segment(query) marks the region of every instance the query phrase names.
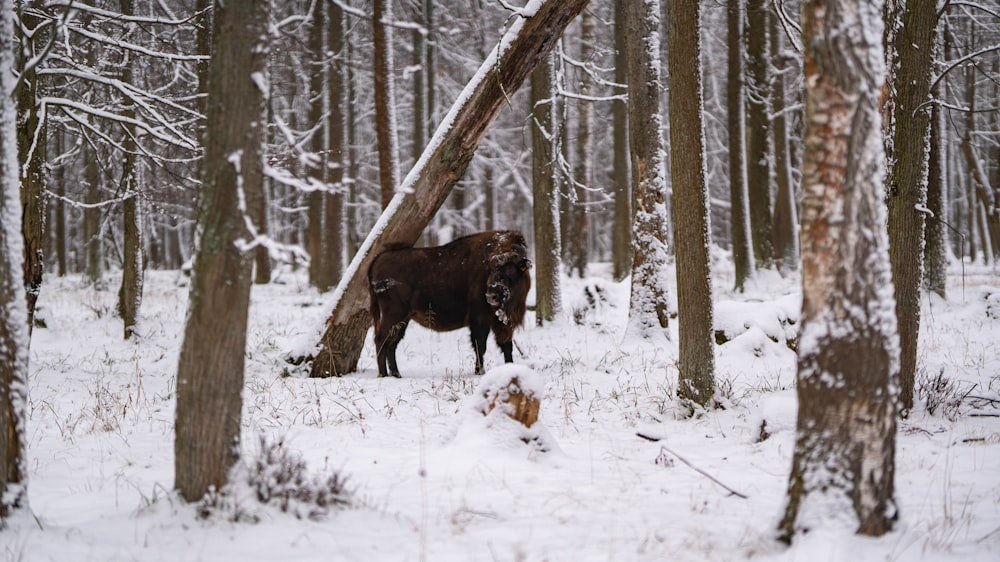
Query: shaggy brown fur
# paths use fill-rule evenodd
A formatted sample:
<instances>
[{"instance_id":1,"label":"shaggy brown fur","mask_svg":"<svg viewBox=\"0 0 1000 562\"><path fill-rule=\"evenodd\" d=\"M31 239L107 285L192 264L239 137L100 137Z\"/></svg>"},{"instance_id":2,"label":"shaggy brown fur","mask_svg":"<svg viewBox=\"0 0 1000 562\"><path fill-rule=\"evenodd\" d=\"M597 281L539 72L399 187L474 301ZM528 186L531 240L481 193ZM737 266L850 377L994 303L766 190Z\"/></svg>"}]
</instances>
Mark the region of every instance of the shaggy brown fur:
<instances>
[{"instance_id":1,"label":"shaggy brown fur","mask_svg":"<svg viewBox=\"0 0 1000 562\"><path fill-rule=\"evenodd\" d=\"M489 231L465 236L440 247L391 249L377 255L368 272L379 376L399 376L395 353L410 320L437 331L449 331L469 326L476 359L476 373L481 375L487 336L491 329L507 363L512 362L513 331L522 324L526 308L525 300L531 284L525 239L518 231Z\"/></svg>"}]
</instances>

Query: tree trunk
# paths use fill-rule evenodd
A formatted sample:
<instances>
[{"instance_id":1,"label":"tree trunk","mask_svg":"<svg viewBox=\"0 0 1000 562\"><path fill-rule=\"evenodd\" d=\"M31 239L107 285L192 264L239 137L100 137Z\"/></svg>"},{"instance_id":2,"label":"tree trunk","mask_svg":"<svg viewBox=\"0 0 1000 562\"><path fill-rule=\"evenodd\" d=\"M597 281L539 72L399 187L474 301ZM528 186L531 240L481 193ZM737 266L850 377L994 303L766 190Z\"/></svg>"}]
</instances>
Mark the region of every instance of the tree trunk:
<instances>
[{"instance_id":1,"label":"tree trunk","mask_svg":"<svg viewBox=\"0 0 1000 562\"><path fill-rule=\"evenodd\" d=\"M311 146L312 160L309 164L308 173L316 189L308 194L308 212L307 243L310 256L310 282L322 292L328 291L338 280L331 275L330 260L331 256L327 254L326 211L327 195L323 189L329 188L328 177L330 173L328 148L329 136L327 110L332 106L333 94L328 81L329 71L326 61L328 51L326 37L328 33L333 31L326 21L327 3L317 1L313 6L312 20L310 28L309 53L312 58L310 66L309 121L312 128Z\"/></svg>"},{"instance_id":2,"label":"tree trunk","mask_svg":"<svg viewBox=\"0 0 1000 562\"><path fill-rule=\"evenodd\" d=\"M85 202L89 205L83 209L83 230L84 250L86 258L87 277L92 284L98 283L102 277L103 269L103 254L101 230L101 208L97 205L101 202L100 185L100 171L96 149L89 137L85 137L81 151L84 162L84 169L83 173L86 186Z\"/></svg>"},{"instance_id":3,"label":"tree trunk","mask_svg":"<svg viewBox=\"0 0 1000 562\"><path fill-rule=\"evenodd\" d=\"M345 148L347 127L345 113L346 91L345 60L347 55L344 38L344 11L337 3L329 3L328 8L328 51L333 57L328 67L327 93L329 100L329 107L327 123L328 137L327 155L330 192L325 194L322 247L325 263L324 279L329 279L329 285L333 286L342 277L345 259L345 242L346 230L345 226L344 201L346 189L344 183L347 162Z\"/></svg>"},{"instance_id":4,"label":"tree trunk","mask_svg":"<svg viewBox=\"0 0 1000 562\"><path fill-rule=\"evenodd\" d=\"M769 142L770 133L769 98L770 91L768 67L767 38L767 12L769 4L766 0L747 0L747 29L753 31L746 33L747 45L747 149L748 191L752 244L756 266L760 268L769 268L773 262L773 224L770 179L772 157Z\"/></svg>"},{"instance_id":5,"label":"tree trunk","mask_svg":"<svg viewBox=\"0 0 1000 562\"><path fill-rule=\"evenodd\" d=\"M672 183L678 302L679 364L678 396L705 408L712 404L715 386L714 377L713 307L709 255L710 236L708 190L705 179L705 164L700 31L701 21L699 2L678 2L671 6L668 28L669 109Z\"/></svg>"},{"instance_id":6,"label":"tree trunk","mask_svg":"<svg viewBox=\"0 0 1000 562\"><path fill-rule=\"evenodd\" d=\"M65 202L66 192L66 164L57 167L54 171L55 175L53 181L57 195L53 216L55 241L54 247L57 258L58 277L63 277L68 273L67 246L67 211ZM55 149L58 154L64 154L65 132L61 132L55 139L56 145Z\"/></svg>"},{"instance_id":7,"label":"tree trunk","mask_svg":"<svg viewBox=\"0 0 1000 562\"><path fill-rule=\"evenodd\" d=\"M904 416L912 407L920 317L920 287L922 276L925 213L920 210L926 206L930 121L930 85L937 19L937 10L935 2L907 2L902 14L902 26L896 33L888 32L891 42L889 49L899 60L889 60L888 89L891 98L886 150L889 166L886 182L888 197L888 223L893 280L896 290L896 310L901 350L899 372L902 409Z\"/></svg>"},{"instance_id":8,"label":"tree trunk","mask_svg":"<svg viewBox=\"0 0 1000 562\"><path fill-rule=\"evenodd\" d=\"M541 4L534 15L516 19L501 41L508 48L498 54L495 49L459 100L445 118L450 127L442 127L429 144L421 166L412 169L403 183L404 189L397 193L356 254L335 292L333 309L319 343L318 355L313 359L310 377L340 376L355 370L362 348L365 332L370 325L367 272L370 261L389 245L398 244L412 245L440 207L454 184L461 178L486 130L533 69L551 50L557 38L569 23L587 5L587 0L550 0ZM308 358L294 356L291 361L300 362Z\"/></svg>"},{"instance_id":9,"label":"tree trunk","mask_svg":"<svg viewBox=\"0 0 1000 562\"><path fill-rule=\"evenodd\" d=\"M17 63L20 74L20 83L18 91L14 92L18 110L17 138L20 174L22 215L22 230L24 241L23 279L27 302L27 318L29 335L33 329L36 303L40 291L44 269L45 178L47 134L46 126L40 114L40 100L43 94L34 68L26 68L33 57L41 54L35 50L41 50L47 39L42 19L32 13L26 4L18 3L18 17L22 25L30 34L20 36L20 55Z\"/></svg>"},{"instance_id":10,"label":"tree trunk","mask_svg":"<svg viewBox=\"0 0 1000 562\"><path fill-rule=\"evenodd\" d=\"M578 119L576 141L576 165L573 189L574 196L571 200L571 211L569 215L569 236L565 238L568 245L569 265L570 273L575 271L580 278L585 277L589 256L589 190L593 188L593 136L594 108L592 102L586 99L579 99L577 103ZM580 15L580 61L584 64L588 64L594 56L595 32L593 15L586 11ZM579 82L579 94L584 98L591 95L594 80L587 67L581 74Z\"/></svg>"},{"instance_id":11,"label":"tree trunk","mask_svg":"<svg viewBox=\"0 0 1000 562\"><path fill-rule=\"evenodd\" d=\"M924 282L928 290L937 294L944 299L946 295L946 278L949 250L948 235L945 224L948 214L946 171L945 123L944 114L939 104L934 103L931 108L930 141L928 163L927 208L933 215L925 224L926 244L924 250ZM940 94L932 96L940 100ZM935 50L940 54L940 49Z\"/></svg>"},{"instance_id":12,"label":"tree trunk","mask_svg":"<svg viewBox=\"0 0 1000 562\"><path fill-rule=\"evenodd\" d=\"M391 27L387 25L392 19L391 0L373 0L374 59L374 81L376 132L379 158L379 173L382 207L386 208L391 200L398 184L397 131L394 102L393 56Z\"/></svg>"},{"instance_id":13,"label":"tree trunk","mask_svg":"<svg viewBox=\"0 0 1000 562\"><path fill-rule=\"evenodd\" d=\"M864 535L880 535L890 530L895 519L894 474L898 348L888 251L882 179L885 158L878 102L884 78L881 40L867 41L880 37L882 20L877 1L815 0L803 4L803 42L805 46L806 122L803 179L802 279L803 297L797 380L798 411L797 434L785 514L779 526L782 539L789 543L796 534L818 526L847 525Z\"/></svg>"},{"instance_id":14,"label":"tree trunk","mask_svg":"<svg viewBox=\"0 0 1000 562\"><path fill-rule=\"evenodd\" d=\"M612 181L614 193L614 203L612 237L613 278L617 281L623 280L631 273L633 249L632 244L632 200L630 174L630 161L628 121L628 107L624 98L627 94L627 88L623 86L615 89L615 94L621 98L612 101L613 141L613 156ZM615 14L614 36L615 44L615 84L626 85L627 77L626 45L625 45L626 31L623 12L626 0L614 0Z\"/></svg>"},{"instance_id":15,"label":"tree trunk","mask_svg":"<svg viewBox=\"0 0 1000 562\"><path fill-rule=\"evenodd\" d=\"M118 298L118 311L123 323L124 339L130 339L135 331L141 304L144 276L143 260L142 215L139 203L136 128L134 124L125 124L125 137L122 142L123 151L122 176L120 191L123 202L123 254L122 277ZM135 85L132 55L127 53L123 62L122 81L127 84ZM120 0L121 14L127 18L132 16L134 11L132 0ZM124 108L123 114L126 119L135 119L135 109L133 105Z\"/></svg>"},{"instance_id":16,"label":"tree trunk","mask_svg":"<svg viewBox=\"0 0 1000 562\"><path fill-rule=\"evenodd\" d=\"M536 309L536 324L553 321L560 307L560 278L561 242L559 223L559 188L556 179L557 162L559 158L559 140L558 124L555 116L554 77L553 54L541 61L531 74L533 187L533 207Z\"/></svg>"},{"instance_id":17,"label":"tree trunk","mask_svg":"<svg viewBox=\"0 0 1000 562\"><path fill-rule=\"evenodd\" d=\"M0 527L4 527L4 521L14 511L27 505L27 468L25 454L25 431L29 353L29 335L27 302L24 298L24 281L22 276L24 256L24 240L20 229L22 208L19 198L19 158L16 127L17 112L14 105L6 101L13 98L15 59L13 26L8 19L0 28L0 99L5 100L0 106L0 224L4 224L0 231ZM0 0L0 14L6 16L13 13L12 0Z\"/></svg>"},{"instance_id":18,"label":"tree trunk","mask_svg":"<svg viewBox=\"0 0 1000 562\"><path fill-rule=\"evenodd\" d=\"M630 32L626 40L627 80L628 89L629 143L631 155L632 188L635 204L633 223L634 252L632 270L629 322L629 332L642 337L650 337L655 326L665 330L669 322L666 277L666 259L667 253L665 237L669 222L665 204L666 188L665 152L660 104L660 78L659 43L660 9L658 0L649 2L626 2L623 13L625 26Z\"/></svg>"},{"instance_id":19,"label":"tree trunk","mask_svg":"<svg viewBox=\"0 0 1000 562\"><path fill-rule=\"evenodd\" d=\"M248 191L262 189L262 147L264 136L265 98L260 76L266 76L268 0L248 0L236 3L216 1L214 9L213 54L209 71L208 110L199 209L201 233L191 281L190 302L178 367L175 454L175 487L186 501L196 501L212 489L221 490L228 480L228 472L239 457L240 431L247 319L251 281L251 262L246 249L239 244L249 236L240 203L240 187Z\"/></svg>"},{"instance_id":20,"label":"tree trunk","mask_svg":"<svg viewBox=\"0 0 1000 562\"><path fill-rule=\"evenodd\" d=\"M772 123L774 143L774 163L777 188L774 207L774 253L779 269L783 271L793 271L798 269L799 254L797 205L792 175L791 160L789 151L787 109L785 105L785 74L789 66L789 62L783 53L778 17L774 10L769 10L768 15L770 42L770 58L777 71L772 83L772 104L774 116Z\"/></svg>"},{"instance_id":21,"label":"tree trunk","mask_svg":"<svg viewBox=\"0 0 1000 562\"><path fill-rule=\"evenodd\" d=\"M728 40L727 103L728 107L727 120L729 136L730 214L731 240L735 274L735 291L743 292L746 280L753 274L754 266L748 202L746 156L746 127L744 97L743 54L743 0L729 0L727 12Z\"/></svg>"}]
</instances>

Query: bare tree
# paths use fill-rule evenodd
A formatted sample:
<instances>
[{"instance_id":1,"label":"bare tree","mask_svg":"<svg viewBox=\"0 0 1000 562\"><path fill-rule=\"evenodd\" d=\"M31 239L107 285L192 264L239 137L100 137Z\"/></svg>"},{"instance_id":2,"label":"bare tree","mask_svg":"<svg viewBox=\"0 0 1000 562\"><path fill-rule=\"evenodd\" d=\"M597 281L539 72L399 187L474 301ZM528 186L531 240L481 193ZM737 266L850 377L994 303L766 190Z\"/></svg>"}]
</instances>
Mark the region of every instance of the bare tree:
<instances>
[{"instance_id":1,"label":"bare tree","mask_svg":"<svg viewBox=\"0 0 1000 562\"><path fill-rule=\"evenodd\" d=\"M399 180L398 163L398 147L397 128L394 103L394 95L392 33L389 24L392 18L391 0L374 0L373 7L374 53L374 75L376 130L378 139L379 171L381 190L381 199L383 208L387 207L393 196Z\"/></svg>"},{"instance_id":2,"label":"bare tree","mask_svg":"<svg viewBox=\"0 0 1000 562\"><path fill-rule=\"evenodd\" d=\"M887 19L888 87L889 96L886 129L886 151L889 164L886 186L888 197L888 222L893 280L896 288L896 310L901 348L900 385L903 414L912 408L920 318L920 287L922 280L924 232L930 137L930 87L937 18L936 2L906 2L903 8L899 0L889 0L886 11L902 16ZM901 23L898 30L891 29L897 20Z\"/></svg>"},{"instance_id":3,"label":"bare tree","mask_svg":"<svg viewBox=\"0 0 1000 562\"><path fill-rule=\"evenodd\" d=\"M631 273L632 257L632 195L631 191L628 119L628 109L625 99L627 92L625 85L627 80L626 41L626 31L623 12L626 0L614 0L615 14L614 34L615 52L615 91L619 98L614 100L612 109L613 129L613 163L612 180L614 192L614 215L612 227L612 244L613 278L619 281L624 279Z\"/></svg>"},{"instance_id":4,"label":"bare tree","mask_svg":"<svg viewBox=\"0 0 1000 562\"><path fill-rule=\"evenodd\" d=\"M560 133L556 115L554 54L541 60L532 73L530 78L532 109L533 208L536 308L536 323L540 325L553 320L560 309L561 245L559 217L559 184L557 180L558 160L560 156Z\"/></svg>"},{"instance_id":5,"label":"bare tree","mask_svg":"<svg viewBox=\"0 0 1000 562\"><path fill-rule=\"evenodd\" d=\"M756 265L760 268L770 267L773 262L773 224L770 182L771 163L770 128L770 100L769 67L767 47L767 15L769 4L768 0L747 0L747 28L752 31L745 34L747 54L747 157L749 208L753 250Z\"/></svg>"},{"instance_id":6,"label":"bare tree","mask_svg":"<svg viewBox=\"0 0 1000 562\"><path fill-rule=\"evenodd\" d=\"M797 204L791 162L788 118L789 110L785 98L785 79L791 66L790 61L783 48L782 34L779 29L777 8L768 12L770 59L775 71L772 81L771 97L773 118L771 125L773 136L774 174L776 181L776 190L773 213L773 231L774 255L778 268L784 271L795 271L798 267L799 253Z\"/></svg>"},{"instance_id":7,"label":"bare tree","mask_svg":"<svg viewBox=\"0 0 1000 562\"><path fill-rule=\"evenodd\" d=\"M730 0L727 7L728 46L727 99L728 110L727 117L729 144L730 214L731 240L735 274L735 290L742 291L746 280L753 274L754 265L748 201L746 157L746 125L744 98L743 43L743 0Z\"/></svg>"},{"instance_id":8,"label":"bare tree","mask_svg":"<svg viewBox=\"0 0 1000 562\"><path fill-rule=\"evenodd\" d=\"M673 189L674 233L677 279L679 347L679 371L678 396L706 408L712 403L715 388L714 379L713 305L709 257L710 236L708 190L705 179L705 163L700 32L701 28L700 4L696 2L676 2L671 5L668 29L669 109L671 157L671 177Z\"/></svg>"},{"instance_id":9,"label":"bare tree","mask_svg":"<svg viewBox=\"0 0 1000 562\"><path fill-rule=\"evenodd\" d=\"M666 232L669 223L665 200L666 194L666 165L659 89L661 84L659 55L660 9L658 0L646 2L626 2L623 11L625 28L631 30L626 39L627 80L628 88L629 143L631 155L632 189L635 203L633 218L633 239L634 247L629 318L629 331L648 338L654 327L665 329L669 321L666 279Z\"/></svg>"},{"instance_id":10,"label":"bare tree","mask_svg":"<svg viewBox=\"0 0 1000 562\"><path fill-rule=\"evenodd\" d=\"M250 240L254 239L245 203L245 194L263 184L261 147L263 143L266 90L267 27L269 0L250 0L234 3L217 0L214 7L213 54L208 74L208 109L205 143L206 151L202 169L202 189L199 195L199 238L191 284L189 309L178 367L175 454L175 487L186 501L197 501L211 489L221 489L228 481L228 472L238 458L247 318L251 281Z\"/></svg>"},{"instance_id":11,"label":"bare tree","mask_svg":"<svg viewBox=\"0 0 1000 562\"><path fill-rule=\"evenodd\" d=\"M805 52L806 122L803 180L802 279L803 299L797 375L798 422L786 510L779 527L782 539L789 543L796 534L818 526L846 525L865 535L880 535L890 530L895 519L894 484L898 342L893 304L893 287L888 257L888 235L883 227L888 213L882 200L885 157L878 100L884 81L880 3L876 0L810 0L802 5Z\"/></svg>"},{"instance_id":12,"label":"bare tree","mask_svg":"<svg viewBox=\"0 0 1000 562\"><path fill-rule=\"evenodd\" d=\"M122 279L119 291L118 310L123 322L124 339L129 339L135 332L141 303L144 277L143 256L143 236L142 211L139 202L138 175L138 146L136 141L137 129L135 124L136 112L132 101L124 109L123 116L127 122L124 128L125 136L122 142L123 153L121 191L123 210L123 258ZM135 62L131 52L125 52L122 67L122 83L135 85L136 81ZM134 15L133 0L121 0L120 7L123 16L128 19ZM134 24L128 24L123 39L128 42L130 33Z\"/></svg>"},{"instance_id":13,"label":"bare tree","mask_svg":"<svg viewBox=\"0 0 1000 562\"><path fill-rule=\"evenodd\" d=\"M339 376L355 370L363 345L364 334L371 323L366 272L372 259L390 244L412 245L443 203L453 185L462 177L486 130L533 69L551 50L555 39L587 4L587 0L549 0L540 4L533 14L519 13L499 43L506 49L494 49L444 120L452 125L439 131L430 141L419 166L413 168L369 235L355 254L347 272L334 292L335 301L315 357L289 357L292 363L312 359L311 377Z\"/></svg>"},{"instance_id":14,"label":"bare tree","mask_svg":"<svg viewBox=\"0 0 1000 562\"><path fill-rule=\"evenodd\" d=\"M3 226L0 230L0 529L4 521L13 511L26 506L27 501L25 443L29 335L27 302L24 297L23 266L24 242L20 228L21 212L15 106L7 101L13 98L15 78L15 62L13 28L10 24L13 14L12 0L0 0L0 18L4 23L0 28L0 99L5 100L0 105L0 222Z\"/></svg>"}]
</instances>

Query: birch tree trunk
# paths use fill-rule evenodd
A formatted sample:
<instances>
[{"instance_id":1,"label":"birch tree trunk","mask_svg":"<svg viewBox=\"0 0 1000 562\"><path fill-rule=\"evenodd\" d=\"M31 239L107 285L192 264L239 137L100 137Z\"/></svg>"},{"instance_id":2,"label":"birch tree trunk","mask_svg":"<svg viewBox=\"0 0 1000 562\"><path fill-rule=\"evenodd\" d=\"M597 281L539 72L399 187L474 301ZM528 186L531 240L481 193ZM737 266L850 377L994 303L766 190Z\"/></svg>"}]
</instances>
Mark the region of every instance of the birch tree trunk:
<instances>
[{"instance_id":1,"label":"birch tree trunk","mask_svg":"<svg viewBox=\"0 0 1000 562\"><path fill-rule=\"evenodd\" d=\"M0 0L0 18L4 23L0 28L0 99L5 100L0 105L0 528L13 511L27 506L27 468L25 456L25 431L29 353L29 334L27 302L24 297L23 264L24 241L21 226L20 190L16 125L17 113L15 105L9 102L14 96L15 72L15 44L11 19L14 10L11 0Z\"/></svg>"},{"instance_id":2,"label":"birch tree trunk","mask_svg":"<svg viewBox=\"0 0 1000 562\"><path fill-rule=\"evenodd\" d=\"M371 324L367 278L367 270L372 260L389 245L398 244L412 245L440 207L453 186L462 177L481 139L498 114L535 67L550 51L568 24L588 4L587 0L549 0L530 4L534 10L514 18L512 25L470 82L462 96L442 122L418 163L409 173L402 186L356 253L348 269L334 293L333 308L319 342L316 357L289 357L293 364L312 359L311 377L339 376L355 370L362 349L365 331Z\"/></svg>"},{"instance_id":3,"label":"birch tree trunk","mask_svg":"<svg viewBox=\"0 0 1000 562\"><path fill-rule=\"evenodd\" d=\"M705 408L712 404L715 389L714 378L713 306L709 256L710 234L708 190L705 179L705 162L700 31L701 27L700 3L696 2L677 2L671 5L668 27L669 110L674 222L678 301L679 363L678 396Z\"/></svg>"},{"instance_id":4,"label":"birch tree trunk","mask_svg":"<svg viewBox=\"0 0 1000 562\"><path fill-rule=\"evenodd\" d=\"M820 526L850 529L865 535L880 535L890 530L897 515L894 497L894 466L899 353L885 222L887 213L883 199L885 157L878 101L884 81L881 4L876 0L811 0L803 4L803 44L810 46L805 52L806 120L803 184L802 276L803 300L797 376L798 415L797 434L785 513L779 525L782 540L790 543L795 535Z\"/></svg>"},{"instance_id":5,"label":"birch tree trunk","mask_svg":"<svg viewBox=\"0 0 1000 562\"><path fill-rule=\"evenodd\" d=\"M197 501L211 489L220 490L228 481L228 472L239 456L247 319L251 281L251 259L245 243L252 239L247 224L244 194L263 185L262 143L264 138L268 7L269 0L247 0L235 3L217 0L214 7L213 54L209 71L205 156L201 170L202 186L199 196L199 236L190 289L190 302L178 366L175 453L175 487L186 501Z\"/></svg>"},{"instance_id":6,"label":"birch tree trunk","mask_svg":"<svg viewBox=\"0 0 1000 562\"><path fill-rule=\"evenodd\" d=\"M634 194L633 239L634 246L628 331L641 337L649 337L657 326L665 331L669 321L666 278L667 249L665 239L669 223L666 208L666 174L665 151L660 103L660 8L658 0L644 2L626 2L623 11L625 28L631 31L626 39L627 80L628 90L629 143L631 156L632 190Z\"/></svg>"}]
</instances>

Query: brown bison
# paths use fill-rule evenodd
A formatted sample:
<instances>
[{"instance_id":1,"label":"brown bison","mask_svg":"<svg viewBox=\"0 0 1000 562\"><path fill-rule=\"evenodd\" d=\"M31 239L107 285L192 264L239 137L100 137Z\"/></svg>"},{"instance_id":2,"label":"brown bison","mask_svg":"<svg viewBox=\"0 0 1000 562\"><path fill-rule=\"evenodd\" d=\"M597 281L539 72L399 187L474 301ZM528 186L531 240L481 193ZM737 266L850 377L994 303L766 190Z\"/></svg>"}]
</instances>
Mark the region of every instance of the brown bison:
<instances>
[{"instance_id":1,"label":"brown bison","mask_svg":"<svg viewBox=\"0 0 1000 562\"><path fill-rule=\"evenodd\" d=\"M512 362L513 332L522 323L526 308L525 300L531 284L525 239L518 231L489 231L465 236L440 247L388 249L375 258L368 271L369 287L379 376L400 377L396 359L396 349L411 319L435 331L449 331L469 326L476 359L476 373L481 375L488 332L492 330L506 362Z\"/></svg>"}]
</instances>

